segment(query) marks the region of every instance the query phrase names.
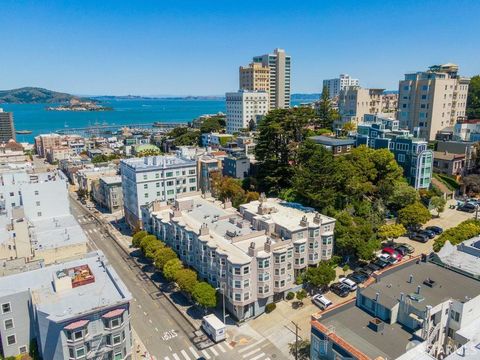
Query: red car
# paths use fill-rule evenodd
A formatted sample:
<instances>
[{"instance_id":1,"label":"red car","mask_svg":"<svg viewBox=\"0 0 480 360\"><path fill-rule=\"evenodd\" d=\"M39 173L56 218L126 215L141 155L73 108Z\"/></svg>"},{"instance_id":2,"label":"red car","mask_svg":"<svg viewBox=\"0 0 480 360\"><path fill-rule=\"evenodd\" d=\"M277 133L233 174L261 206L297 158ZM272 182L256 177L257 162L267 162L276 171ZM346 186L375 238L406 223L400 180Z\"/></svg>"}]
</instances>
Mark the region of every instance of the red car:
<instances>
[{"instance_id":1,"label":"red car","mask_svg":"<svg viewBox=\"0 0 480 360\"><path fill-rule=\"evenodd\" d=\"M399 261L401 261L403 257L401 254L394 249L390 247L385 247L387 248L382 249L382 253L385 253L393 257Z\"/></svg>"}]
</instances>

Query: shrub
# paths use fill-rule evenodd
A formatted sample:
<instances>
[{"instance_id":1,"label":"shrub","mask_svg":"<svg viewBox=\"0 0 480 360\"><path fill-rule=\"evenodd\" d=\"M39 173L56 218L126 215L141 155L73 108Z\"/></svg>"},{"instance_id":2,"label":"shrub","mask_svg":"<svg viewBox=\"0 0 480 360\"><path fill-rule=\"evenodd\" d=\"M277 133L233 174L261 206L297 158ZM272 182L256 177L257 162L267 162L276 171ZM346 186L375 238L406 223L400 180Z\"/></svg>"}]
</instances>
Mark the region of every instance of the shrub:
<instances>
[{"instance_id":1,"label":"shrub","mask_svg":"<svg viewBox=\"0 0 480 360\"><path fill-rule=\"evenodd\" d=\"M266 313L270 313L276 309L276 304L274 303L270 303L266 305L265 310Z\"/></svg>"},{"instance_id":2,"label":"shrub","mask_svg":"<svg viewBox=\"0 0 480 360\"><path fill-rule=\"evenodd\" d=\"M149 234L145 231L139 231L135 233L132 238L132 244L134 247L138 247L140 246L140 242L144 237L148 235Z\"/></svg>"},{"instance_id":3,"label":"shrub","mask_svg":"<svg viewBox=\"0 0 480 360\"><path fill-rule=\"evenodd\" d=\"M480 220L470 219L461 223L455 227L449 229L445 231L434 241L433 248L435 252L439 252L447 240L453 245L456 245L466 240L476 236L480 234Z\"/></svg>"},{"instance_id":4,"label":"shrub","mask_svg":"<svg viewBox=\"0 0 480 360\"><path fill-rule=\"evenodd\" d=\"M302 289L303 290L298 291L296 294L296 298L301 302L305 299L307 295L306 291Z\"/></svg>"},{"instance_id":5,"label":"shrub","mask_svg":"<svg viewBox=\"0 0 480 360\"><path fill-rule=\"evenodd\" d=\"M296 295L292 292L288 292L286 296L287 301L288 300L292 300L295 296Z\"/></svg>"}]
</instances>

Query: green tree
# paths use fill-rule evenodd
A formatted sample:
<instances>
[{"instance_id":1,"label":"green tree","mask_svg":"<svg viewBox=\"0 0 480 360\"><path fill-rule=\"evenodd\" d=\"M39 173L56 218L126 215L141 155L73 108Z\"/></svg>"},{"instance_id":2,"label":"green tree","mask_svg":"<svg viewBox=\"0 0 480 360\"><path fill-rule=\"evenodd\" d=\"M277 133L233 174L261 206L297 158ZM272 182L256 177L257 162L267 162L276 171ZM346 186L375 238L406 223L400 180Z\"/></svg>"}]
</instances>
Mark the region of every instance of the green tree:
<instances>
[{"instance_id":1,"label":"green tree","mask_svg":"<svg viewBox=\"0 0 480 360\"><path fill-rule=\"evenodd\" d=\"M296 295L296 299L301 302L303 303L303 300L307 297L307 293L306 291L302 289L302 290L297 291Z\"/></svg>"},{"instance_id":2,"label":"green tree","mask_svg":"<svg viewBox=\"0 0 480 360\"><path fill-rule=\"evenodd\" d=\"M405 227L401 224L386 224L384 225L383 225L379 228L377 233L379 237L383 240L392 240L404 235L406 231Z\"/></svg>"},{"instance_id":3,"label":"green tree","mask_svg":"<svg viewBox=\"0 0 480 360\"><path fill-rule=\"evenodd\" d=\"M152 241L145 246L144 253L145 257L153 261L155 261L156 257L157 257L157 253L162 252L165 248L165 244L157 239L156 241Z\"/></svg>"},{"instance_id":4,"label":"green tree","mask_svg":"<svg viewBox=\"0 0 480 360\"><path fill-rule=\"evenodd\" d=\"M320 262L317 267L309 267L304 275L304 280L310 287L315 288L322 286L328 285L332 281L334 280L336 276L335 271L328 263L324 262Z\"/></svg>"},{"instance_id":5,"label":"green tree","mask_svg":"<svg viewBox=\"0 0 480 360\"><path fill-rule=\"evenodd\" d=\"M139 152L135 155L138 157L156 156L161 154L161 153L160 149L156 148L158 149L146 149Z\"/></svg>"},{"instance_id":6,"label":"green tree","mask_svg":"<svg viewBox=\"0 0 480 360\"><path fill-rule=\"evenodd\" d=\"M480 193L480 175L474 174L465 177L463 180L464 185L466 189L466 193L469 194L476 194Z\"/></svg>"},{"instance_id":7,"label":"green tree","mask_svg":"<svg viewBox=\"0 0 480 360\"><path fill-rule=\"evenodd\" d=\"M251 202L249 201L258 200L260 195L256 192L249 191L245 191L242 187L242 181L234 178L223 176L219 171L211 172L211 184L212 192L213 196L217 198L222 201L229 199L234 207L238 208L240 204Z\"/></svg>"},{"instance_id":8,"label":"green tree","mask_svg":"<svg viewBox=\"0 0 480 360\"><path fill-rule=\"evenodd\" d=\"M334 110L332 106L332 102L330 98L329 93L328 87L324 86L322 92L318 106L316 110L318 119L316 123L316 128L331 129L333 128L333 122L340 118L338 111Z\"/></svg>"},{"instance_id":9,"label":"green tree","mask_svg":"<svg viewBox=\"0 0 480 360\"><path fill-rule=\"evenodd\" d=\"M302 339L297 342L289 343L289 351L290 355L296 359L301 360L306 360L310 359L310 342L307 340Z\"/></svg>"},{"instance_id":10,"label":"green tree","mask_svg":"<svg viewBox=\"0 0 480 360\"><path fill-rule=\"evenodd\" d=\"M132 244L134 247L138 247L140 246L140 242L144 237L148 235L149 234L145 231L139 231L135 233L132 238Z\"/></svg>"},{"instance_id":11,"label":"green tree","mask_svg":"<svg viewBox=\"0 0 480 360\"><path fill-rule=\"evenodd\" d=\"M181 290L189 294L192 294L194 288L197 283L197 275L193 270L189 269L182 269L178 271L177 270L175 281L178 285Z\"/></svg>"},{"instance_id":12,"label":"green tree","mask_svg":"<svg viewBox=\"0 0 480 360\"><path fill-rule=\"evenodd\" d=\"M158 240L155 235L147 235L142 238L140 242L140 248L143 254L145 254L146 250L148 245L154 242L157 242Z\"/></svg>"},{"instance_id":13,"label":"green tree","mask_svg":"<svg viewBox=\"0 0 480 360\"><path fill-rule=\"evenodd\" d=\"M433 196L430 200L430 205L434 208L437 213L438 218L442 212L445 210L446 202L445 198L442 196Z\"/></svg>"},{"instance_id":14,"label":"green tree","mask_svg":"<svg viewBox=\"0 0 480 360\"><path fill-rule=\"evenodd\" d=\"M419 196L417 191L412 187L403 181L398 181L394 183L393 190L387 201L387 204L391 210L397 211L405 207L405 206L413 204L419 200Z\"/></svg>"},{"instance_id":15,"label":"green tree","mask_svg":"<svg viewBox=\"0 0 480 360\"><path fill-rule=\"evenodd\" d=\"M398 215L398 219L400 223L407 227L418 227L426 222L431 219L431 215L427 208L419 202L415 202L415 203L407 206L400 210Z\"/></svg>"},{"instance_id":16,"label":"green tree","mask_svg":"<svg viewBox=\"0 0 480 360\"><path fill-rule=\"evenodd\" d=\"M180 259L176 258L172 259L171 259L166 262L163 268L163 274L165 278L169 281L174 281L176 278L178 272L183 269L183 265Z\"/></svg>"},{"instance_id":17,"label":"green tree","mask_svg":"<svg viewBox=\"0 0 480 360\"><path fill-rule=\"evenodd\" d=\"M342 270L344 274L345 276L347 272L348 271L350 270L350 266L347 264L345 264L342 268Z\"/></svg>"},{"instance_id":18,"label":"green tree","mask_svg":"<svg viewBox=\"0 0 480 360\"><path fill-rule=\"evenodd\" d=\"M176 259L178 258L177 255L174 250L169 247L165 246L160 250L162 251L157 251L154 258L155 266L158 269L163 270L163 269L165 265L169 260Z\"/></svg>"},{"instance_id":19,"label":"green tree","mask_svg":"<svg viewBox=\"0 0 480 360\"><path fill-rule=\"evenodd\" d=\"M280 109L272 110L261 120L257 127L258 133L255 151L256 158L259 162L259 172L258 177L260 190L272 193L277 193L283 189L291 186L291 182L294 170L292 163L296 163L296 155L299 144L303 141L307 132L306 125L314 123L316 116L312 109L301 107L302 108Z\"/></svg>"},{"instance_id":20,"label":"green tree","mask_svg":"<svg viewBox=\"0 0 480 360\"><path fill-rule=\"evenodd\" d=\"M216 306L216 290L209 284L205 282L198 282L193 289L192 296L195 302L204 308L212 308Z\"/></svg>"},{"instance_id":21,"label":"green tree","mask_svg":"<svg viewBox=\"0 0 480 360\"><path fill-rule=\"evenodd\" d=\"M434 251L439 252L447 240L453 245L457 245L466 240L474 237L480 235L480 220L470 219L463 222L456 226L446 230L438 237L434 241L433 247Z\"/></svg>"},{"instance_id":22,"label":"green tree","mask_svg":"<svg viewBox=\"0 0 480 360\"><path fill-rule=\"evenodd\" d=\"M480 119L480 75L475 75L470 80L467 99L466 114L471 119Z\"/></svg>"},{"instance_id":23,"label":"green tree","mask_svg":"<svg viewBox=\"0 0 480 360\"><path fill-rule=\"evenodd\" d=\"M200 132L203 133L219 132L221 130L225 128L225 119L226 118L222 117L213 116L208 118L204 119L200 127Z\"/></svg>"}]
</instances>

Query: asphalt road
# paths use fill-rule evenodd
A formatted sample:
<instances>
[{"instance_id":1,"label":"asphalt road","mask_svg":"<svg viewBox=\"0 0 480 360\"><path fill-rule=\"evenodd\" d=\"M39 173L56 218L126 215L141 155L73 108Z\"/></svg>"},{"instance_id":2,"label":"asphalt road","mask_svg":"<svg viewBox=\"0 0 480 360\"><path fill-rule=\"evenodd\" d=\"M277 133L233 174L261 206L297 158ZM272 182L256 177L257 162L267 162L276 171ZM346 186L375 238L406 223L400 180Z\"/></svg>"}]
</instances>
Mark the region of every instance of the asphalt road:
<instances>
[{"instance_id":1,"label":"asphalt road","mask_svg":"<svg viewBox=\"0 0 480 360\"><path fill-rule=\"evenodd\" d=\"M71 212L80 224L90 241L89 247L93 250L99 249L103 251L109 261L132 294L133 298L131 306L131 322L133 327L150 354L161 360L228 359L236 358L239 354L230 346L224 342L202 351L197 349L191 341L195 330L163 295L151 281L134 259L127 255L123 250L110 236L106 236L102 227L85 209L74 200L70 198Z\"/></svg>"}]
</instances>

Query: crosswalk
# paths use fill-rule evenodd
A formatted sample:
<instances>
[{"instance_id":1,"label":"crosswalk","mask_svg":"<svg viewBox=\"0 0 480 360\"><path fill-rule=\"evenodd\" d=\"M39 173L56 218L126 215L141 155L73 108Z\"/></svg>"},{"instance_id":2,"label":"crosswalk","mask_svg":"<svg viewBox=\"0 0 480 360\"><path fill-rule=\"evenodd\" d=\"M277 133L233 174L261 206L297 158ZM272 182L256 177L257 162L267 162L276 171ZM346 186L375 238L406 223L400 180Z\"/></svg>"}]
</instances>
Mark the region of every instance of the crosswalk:
<instances>
[{"instance_id":1,"label":"crosswalk","mask_svg":"<svg viewBox=\"0 0 480 360\"><path fill-rule=\"evenodd\" d=\"M240 347L235 349L227 342L219 343L206 349L201 350L195 349L192 345L187 349L183 349L177 352L163 358L163 360L195 360L203 358L206 360L214 360L220 358L226 358L228 357L243 360L270 360L264 349L269 345L267 341L266 343L264 338L249 345Z\"/></svg>"}]
</instances>

